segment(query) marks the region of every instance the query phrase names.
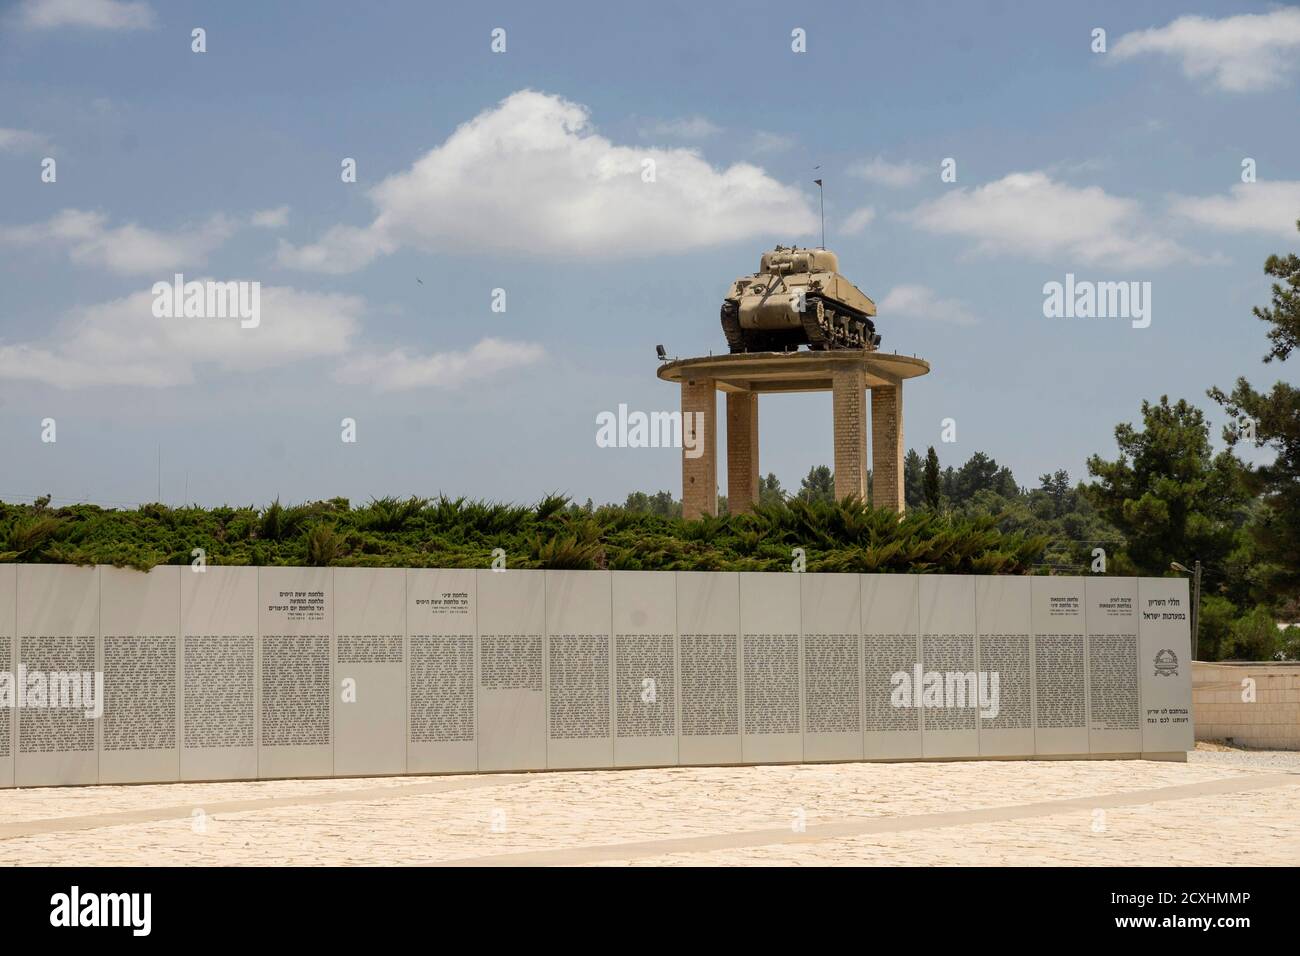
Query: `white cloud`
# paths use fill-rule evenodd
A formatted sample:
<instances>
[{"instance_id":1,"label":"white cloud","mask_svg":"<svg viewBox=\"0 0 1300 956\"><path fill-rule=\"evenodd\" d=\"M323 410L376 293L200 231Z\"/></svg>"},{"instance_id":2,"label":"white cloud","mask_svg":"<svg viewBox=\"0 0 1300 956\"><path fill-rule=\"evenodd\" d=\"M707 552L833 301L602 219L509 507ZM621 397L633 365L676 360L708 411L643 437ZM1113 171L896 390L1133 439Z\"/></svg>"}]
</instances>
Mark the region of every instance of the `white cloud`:
<instances>
[{"instance_id":1,"label":"white cloud","mask_svg":"<svg viewBox=\"0 0 1300 956\"><path fill-rule=\"evenodd\" d=\"M9 128L0 128L0 152L10 152L19 153L39 150L47 147L47 138L41 134L32 131Z\"/></svg>"},{"instance_id":2,"label":"white cloud","mask_svg":"<svg viewBox=\"0 0 1300 956\"><path fill-rule=\"evenodd\" d=\"M878 308L881 318L887 321L892 316L904 318L939 321L963 326L976 324L979 320L964 303L957 300L940 298L933 290L921 285L900 285L890 290L880 302Z\"/></svg>"},{"instance_id":3,"label":"white cloud","mask_svg":"<svg viewBox=\"0 0 1300 956\"><path fill-rule=\"evenodd\" d=\"M444 143L419 158L409 170L389 177L368 192L379 213L368 227L333 226L317 243L301 247L281 244L279 262L290 267L337 273L360 269L377 257L407 245L427 252L477 250L550 256L607 258L681 252L712 245L772 236L788 238L816 233L818 218L806 196L796 188L778 182L749 162L716 170L693 150L619 146L593 131L585 107L536 91L520 91L459 127ZM653 161L655 182L643 181L646 160Z\"/></svg>"},{"instance_id":4,"label":"white cloud","mask_svg":"<svg viewBox=\"0 0 1300 956\"><path fill-rule=\"evenodd\" d=\"M902 215L915 226L933 233L968 237L975 242L975 251L982 254L1016 254L1038 259L1066 256L1085 264L1112 264L1124 266L1157 266L1180 260L1200 261L1193 253L1174 242L1150 232L1142 207L1133 200L1109 195L1099 187L1078 188L1054 181L1045 173L1038 171L1012 174L983 186L953 190Z\"/></svg>"},{"instance_id":5,"label":"white cloud","mask_svg":"<svg viewBox=\"0 0 1300 956\"><path fill-rule=\"evenodd\" d=\"M29 29L47 29L63 27L81 27L95 29L120 30L144 29L154 26L154 16L150 5L142 0L26 0L19 8L20 23Z\"/></svg>"},{"instance_id":6,"label":"white cloud","mask_svg":"<svg viewBox=\"0 0 1300 956\"><path fill-rule=\"evenodd\" d=\"M792 136L760 130L753 134L751 142L751 148L754 152L763 153L781 152L792 148L795 144L795 140Z\"/></svg>"},{"instance_id":7,"label":"white cloud","mask_svg":"<svg viewBox=\"0 0 1300 956\"><path fill-rule=\"evenodd\" d=\"M1172 199L1171 208L1174 213L1206 226L1230 232L1260 232L1292 239L1296 238L1296 222L1300 217L1300 181L1258 181L1254 183L1239 183L1230 188L1230 195L1203 197L1178 196Z\"/></svg>"},{"instance_id":8,"label":"white cloud","mask_svg":"<svg viewBox=\"0 0 1300 956\"><path fill-rule=\"evenodd\" d=\"M1111 57L1122 60L1148 53L1156 53L1179 58L1185 76L1192 78L1208 77L1222 90L1233 92L1257 91L1282 85L1295 70L1300 58L1300 8L1286 7L1264 14L1244 14L1216 20L1197 16L1183 16L1162 27L1124 34L1111 48Z\"/></svg>"},{"instance_id":9,"label":"white cloud","mask_svg":"<svg viewBox=\"0 0 1300 956\"><path fill-rule=\"evenodd\" d=\"M106 216L101 213L67 208L44 222L24 226L0 227L0 243L51 244L65 248L74 262L104 269L120 275L158 274L173 269L203 264L210 253L226 241L235 231L235 222L222 215L215 215L201 225L172 232L160 232L131 223L108 229Z\"/></svg>"},{"instance_id":10,"label":"white cloud","mask_svg":"<svg viewBox=\"0 0 1300 956\"><path fill-rule=\"evenodd\" d=\"M1089 158L1078 160L1063 160L1047 165L1042 171L1051 176L1078 176L1095 173L1108 169L1114 164L1107 158Z\"/></svg>"},{"instance_id":11,"label":"white cloud","mask_svg":"<svg viewBox=\"0 0 1300 956\"><path fill-rule=\"evenodd\" d=\"M154 295L152 290L72 311L45 342L0 342L0 380L32 381L67 389L106 386L162 388L194 384L203 368L229 373L281 368L309 360L336 359L335 381L386 391L426 387L453 389L471 381L540 361L545 352L536 344L485 338L466 351L414 355L401 347L384 352L358 342L367 303L359 296L308 292L285 286L260 286L260 324L244 329L239 318L160 318L153 316Z\"/></svg>"},{"instance_id":12,"label":"white cloud","mask_svg":"<svg viewBox=\"0 0 1300 956\"><path fill-rule=\"evenodd\" d=\"M344 354L357 332L365 303L357 296L303 292L289 287L261 287L260 326L244 329L236 319L156 318L153 314L154 294L150 291L137 292L116 300L75 310L48 342L7 344L0 340L0 379L37 381L63 388L115 385L166 387L194 383L198 366L209 365L225 371L243 371L279 367L306 359Z\"/></svg>"},{"instance_id":13,"label":"white cloud","mask_svg":"<svg viewBox=\"0 0 1300 956\"><path fill-rule=\"evenodd\" d=\"M902 188L915 185L925 173L925 168L919 164L911 161L891 163L878 156L869 161L852 166L848 170L850 174L874 183L891 188Z\"/></svg>"},{"instance_id":14,"label":"white cloud","mask_svg":"<svg viewBox=\"0 0 1300 956\"><path fill-rule=\"evenodd\" d=\"M840 234L848 236L860 235L875 218L876 214L874 208L870 206L866 206L857 209L850 213L840 225L838 230Z\"/></svg>"},{"instance_id":15,"label":"white cloud","mask_svg":"<svg viewBox=\"0 0 1300 956\"><path fill-rule=\"evenodd\" d=\"M290 208L287 204L275 208L258 211L253 214L250 221L252 225L261 228L281 228L287 224Z\"/></svg>"},{"instance_id":16,"label":"white cloud","mask_svg":"<svg viewBox=\"0 0 1300 956\"><path fill-rule=\"evenodd\" d=\"M639 128L638 132L644 138L662 138L688 140L695 140L712 137L722 132L722 128L701 116L666 120L656 120L648 122Z\"/></svg>"},{"instance_id":17,"label":"white cloud","mask_svg":"<svg viewBox=\"0 0 1300 956\"><path fill-rule=\"evenodd\" d=\"M399 248L399 243L388 236L378 221L370 227L333 226L315 243L297 247L281 238L277 252L277 261L282 266L306 271L335 274L348 273L363 268L379 256L392 253Z\"/></svg>"},{"instance_id":18,"label":"white cloud","mask_svg":"<svg viewBox=\"0 0 1300 956\"><path fill-rule=\"evenodd\" d=\"M541 346L525 342L513 342L490 337L481 340L468 350L415 355L402 348L385 352L363 352L346 360L336 369L335 379L345 384L372 385L377 391L393 391L427 387L456 388L468 382L538 362L545 354Z\"/></svg>"}]
</instances>

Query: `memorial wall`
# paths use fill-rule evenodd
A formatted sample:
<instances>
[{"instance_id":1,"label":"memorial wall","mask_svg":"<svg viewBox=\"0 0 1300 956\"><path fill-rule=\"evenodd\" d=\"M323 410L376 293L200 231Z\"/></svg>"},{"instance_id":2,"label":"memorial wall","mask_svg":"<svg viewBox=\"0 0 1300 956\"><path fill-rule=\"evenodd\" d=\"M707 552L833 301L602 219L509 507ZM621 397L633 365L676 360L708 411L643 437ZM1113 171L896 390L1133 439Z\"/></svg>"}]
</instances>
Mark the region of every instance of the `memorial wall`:
<instances>
[{"instance_id":1,"label":"memorial wall","mask_svg":"<svg viewBox=\"0 0 1300 956\"><path fill-rule=\"evenodd\" d=\"M108 567L0 565L0 786L14 786L687 765L936 758L1178 755L1193 747L1189 605L1186 579L688 572L192 567L163 566L146 573Z\"/></svg>"}]
</instances>

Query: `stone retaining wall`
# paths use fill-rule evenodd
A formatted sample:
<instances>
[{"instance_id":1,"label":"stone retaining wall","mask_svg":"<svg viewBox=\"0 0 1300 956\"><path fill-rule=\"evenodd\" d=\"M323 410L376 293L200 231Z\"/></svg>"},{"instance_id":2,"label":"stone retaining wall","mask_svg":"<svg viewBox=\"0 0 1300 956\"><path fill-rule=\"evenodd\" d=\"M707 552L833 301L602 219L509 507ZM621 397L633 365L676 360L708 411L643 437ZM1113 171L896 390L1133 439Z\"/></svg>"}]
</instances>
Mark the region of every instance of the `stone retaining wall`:
<instances>
[{"instance_id":1,"label":"stone retaining wall","mask_svg":"<svg viewBox=\"0 0 1300 956\"><path fill-rule=\"evenodd\" d=\"M1193 664L1193 705L1196 740L1225 741L1250 747L1273 749L1300 750L1300 663L1248 662L1198 662Z\"/></svg>"}]
</instances>

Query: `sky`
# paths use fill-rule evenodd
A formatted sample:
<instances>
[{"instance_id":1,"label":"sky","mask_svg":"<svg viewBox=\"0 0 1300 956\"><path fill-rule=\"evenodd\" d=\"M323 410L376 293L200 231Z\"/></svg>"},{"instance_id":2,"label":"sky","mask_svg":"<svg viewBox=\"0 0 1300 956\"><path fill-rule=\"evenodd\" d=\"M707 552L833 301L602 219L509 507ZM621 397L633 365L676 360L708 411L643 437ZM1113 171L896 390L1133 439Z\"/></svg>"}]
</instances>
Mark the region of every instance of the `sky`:
<instances>
[{"instance_id":1,"label":"sky","mask_svg":"<svg viewBox=\"0 0 1300 956\"><path fill-rule=\"evenodd\" d=\"M681 492L679 450L599 447L596 416L622 406L646 412L677 410L678 389L656 378L656 344L681 357L725 352L717 313L726 288L775 244L820 244L817 177L825 182L826 239L846 276L877 302L881 349L926 358L933 372L904 386L905 444L955 466L983 450L1029 485L1059 467L1082 479L1089 454L1115 457L1114 426L1139 419L1142 400L1187 398L1209 414L1217 447L1222 414L1204 392L1245 375L1258 386L1296 375L1285 364L1262 365L1266 327L1250 311L1270 298L1264 258L1300 247L1300 7L1257 3L814 3L500 4L22 0L0 5L0 499L219 505L416 495L532 502L551 492L620 503L631 490ZM830 394L764 396L760 402L760 468L789 487L832 456ZM1066 277L1149 289L1149 320L1045 316L1045 287ZM180 273L187 281L258 284L258 319L171 314L155 289Z\"/></svg>"}]
</instances>

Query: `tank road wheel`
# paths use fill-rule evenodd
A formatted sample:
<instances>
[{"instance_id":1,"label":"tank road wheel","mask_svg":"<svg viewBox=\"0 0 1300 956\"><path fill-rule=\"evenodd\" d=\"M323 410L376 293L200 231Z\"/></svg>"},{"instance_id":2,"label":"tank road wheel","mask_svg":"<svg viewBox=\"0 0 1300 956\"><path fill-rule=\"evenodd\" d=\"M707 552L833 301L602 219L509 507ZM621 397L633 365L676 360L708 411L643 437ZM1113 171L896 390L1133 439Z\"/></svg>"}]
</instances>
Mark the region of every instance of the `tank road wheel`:
<instances>
[{"instance_id":1,"label":"tank road wheel","mask_svg":"<svg viewBox=\"0 0 1300 956\"><path fill-rule=\"evenodd\" d=\"M863 343L861 347L866 350L870 351L874 351L878 349L878 344L874 341L875 335L875 325L868 320L859 320L860 332L861 338Z\"/></svg>"},{"instance_id":2,"label":"tank road wheel","mask_svg":"<svg viewBox=\"0 0 1300 956\"><path fill-rule=\"evenodd\" d=\"M823 303L817 299L805 299L805 308L800 314L801 322L811 350L826 350L832 346L827 331L826 315Z\"/></svg>"},{"instance_id":3,"label":"tank road wheel","mask_svg":"<svg viewBox=\"0 0 1300 956\"><path fill-rule=\"evenodd\" d=\"M833 347L842 349L851 347L850 318L828 310L826 314L828 330L833 343Z\"/></svg>"},{"instance_id":4,"label":"tank road wheel","mask_svg":"<svg viewBox=\"0 0 1300 956\"><path fill-rule=\"evenodd\" d=\"M721 325L731 353L740 353L745 351L745 340L738 316L738 303L724 300L721 309Z\"/></svg>"},{"instance_id":5,"label":"tank road wheel","mask_svg":"<svg viewBox=\"0 0 1300 956\"><path fill-rule=\"evenodd\" d=\"M840 343L842 348L848 349L853 347L853 341L851 320L849 316L841 316L837 314L835 317L836 321L836 329Z\"/></svg>"}]
</instances>

